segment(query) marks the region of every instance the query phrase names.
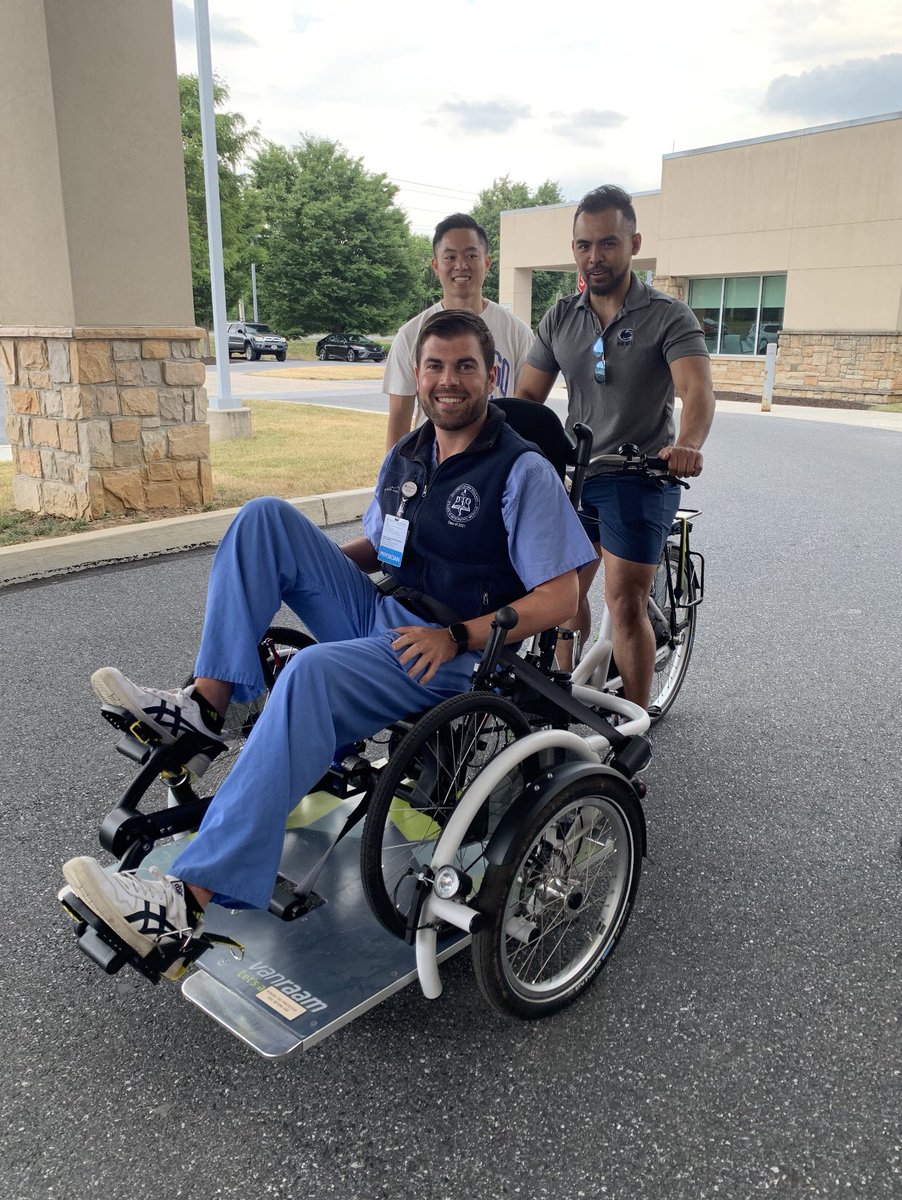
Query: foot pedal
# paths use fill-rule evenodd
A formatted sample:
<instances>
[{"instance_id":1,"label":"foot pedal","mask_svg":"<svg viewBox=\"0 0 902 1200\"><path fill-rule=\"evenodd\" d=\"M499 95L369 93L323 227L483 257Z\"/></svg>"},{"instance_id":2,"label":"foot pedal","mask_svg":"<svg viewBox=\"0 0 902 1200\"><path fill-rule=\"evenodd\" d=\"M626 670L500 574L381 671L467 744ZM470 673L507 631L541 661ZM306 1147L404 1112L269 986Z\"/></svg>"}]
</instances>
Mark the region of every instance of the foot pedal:
<instances>
[{"instance_id":1,"label":"foot pedal","mask_svg":"<svg viewBox=\"0 0 902 1200\"><path fill-rule=\"evenodd\" d=\"M141 956L136 950L123 940L68 887L64 887L58 896L63 908L76 924L76 937L80 950L107 974L115 974L125 965L131 966L156 985L162 976L179 962L182 968L172 978L180 977L205 951L219 945L225 945L235 957L243 957L243 947L232 939L203 931L186 942L173 941L170 945L157 947L146 956Z\"/></svg>"},{"instance_id":2,"label":"foot pedal","mask_svg":"<svg viewBox=\"0 0 902 1200\"><path fill-rule=\"evenodd\" d=\"M141 766L145 765L155 751L167 744L158 732L136 718L126 709L113 705L103 704L100 711L103 718L123 734L116 746L117 751ZM193 733L185 733L175 744L182 748L185 760L189 761L198 754L204 755L210 762L227 748L224 742Z\"/></svg>"},{"instance_id":3,"label":"foot pedal","mask_svg":"<svg viewBox=\"0 0 902 1200\"><path fill-rule=\"evenodd\" d=\"M115 748L126 757L143 766L155 749L162 745L162 739L158 733L142 722L136 719L129 711L117 706L102 704L101 709L101 716L123 735Z\"/></svg>"}]
</instances>

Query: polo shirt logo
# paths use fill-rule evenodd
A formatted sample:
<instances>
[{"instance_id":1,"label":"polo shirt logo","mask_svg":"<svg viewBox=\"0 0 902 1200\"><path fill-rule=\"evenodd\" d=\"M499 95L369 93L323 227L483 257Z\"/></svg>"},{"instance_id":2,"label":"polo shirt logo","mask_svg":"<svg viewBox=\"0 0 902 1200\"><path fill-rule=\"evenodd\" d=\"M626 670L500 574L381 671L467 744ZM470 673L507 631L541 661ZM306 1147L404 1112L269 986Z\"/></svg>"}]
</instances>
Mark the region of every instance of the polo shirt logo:
<instances>
[{"instance_id":1,"label":"polo shirt logo","mask_svg":"<svg viewBox=\"0 0 902 1200\"><path fill-rule=\"evenodd\" d=\"M633 329L621 329L617 336L617 342L621 345L628 346L632 344L634 333Z\"/></svg>"},{"instance_id":2,"label":"polo shirt logo","mask_svg":"<svg viewBox=\"0 0 902 1200\"><path fill-rule=\"evenodd\" d=\"M476 517L480 507L480 497L472 485L465 483L456 488L450 495L446 504L446 516L451 525L462 526Z\"/></svg>"}]
</instances>

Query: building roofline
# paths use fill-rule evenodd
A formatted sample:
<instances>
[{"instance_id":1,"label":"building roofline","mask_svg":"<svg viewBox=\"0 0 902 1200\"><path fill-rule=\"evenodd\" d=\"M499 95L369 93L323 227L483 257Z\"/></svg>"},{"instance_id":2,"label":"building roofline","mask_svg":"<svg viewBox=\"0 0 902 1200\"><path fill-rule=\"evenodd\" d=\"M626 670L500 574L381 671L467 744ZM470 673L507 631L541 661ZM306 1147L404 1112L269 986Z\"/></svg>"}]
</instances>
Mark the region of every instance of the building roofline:
<instances>
[{"instance_id":1,"label":"building roofline","mask_svg":"<svg viewBox=\"0 0 902 1200\"><path fill-rule=\"evenodd\" d=\"M662 156L663 160L675 159L763 143L854 127L867 124L878 123L902 118L902 112L893 112L824 125L804 128L758 137L668 153Z\"/></svg>"},{"instance_id":2,"label":"building roofline","mask_svg":"<svg viewBox=\"0 0 902 1200\"><path fill-rule=\"evenodd\" d=\"M823 125L808 127L767 135L667 153L662 156L662 161L716 152L729 149L782 140L819 133L902 119L902 111L897 111ZM501 215L510 215L520 213L575 207L578 202L574 200L545 205L532 205L519 208L501 210ZM661 188L631 192L632 199L661 194Z\"/></svg>"}]
</instances>

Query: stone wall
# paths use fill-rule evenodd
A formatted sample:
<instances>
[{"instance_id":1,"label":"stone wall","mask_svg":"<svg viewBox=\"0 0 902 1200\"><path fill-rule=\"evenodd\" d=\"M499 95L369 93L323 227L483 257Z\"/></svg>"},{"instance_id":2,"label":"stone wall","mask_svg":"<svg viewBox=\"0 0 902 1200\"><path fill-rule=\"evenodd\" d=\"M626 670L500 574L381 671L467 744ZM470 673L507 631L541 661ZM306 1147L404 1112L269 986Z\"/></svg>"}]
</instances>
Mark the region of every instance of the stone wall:
<instances>
[{"instance_id":1,"label":"stone wall","mask_svg":"<svg viewBox=\"0 0 902 1200\"><path fill-rule=\"evenodd\" d=\"M195 329L53 329L0 327L0 367L7 386L7 429L14 456L13 494L19 510L88 519L156 510L196 509L213 500L204 366L200 359L202 331Z\"/></svg>"},{"instance_id":2,"label":"stone wall","mask_svg":"<svg viewBox=\"0 0 902 1200\"><path fill-rule=\"evenodd\" d=\"M774 390L775 396L815 405L820 401L861 405L902 402L902 333L856 333L783 330L780 335ZM715 390L760 394L763 388L765 365L764 356L722 355L710 359Z\"/></svg>"},{"instance_id":3,"label":"stone wall","mask_svg":"<svg viewBox=\"0 0 902 1200\"><path fill-rule=\"evenodd\" d=\"M902 402L902 332L817 332L784 330L780 336L774 393L817 402L817 398L871 404Z\"/></svg>"}]
</instances>

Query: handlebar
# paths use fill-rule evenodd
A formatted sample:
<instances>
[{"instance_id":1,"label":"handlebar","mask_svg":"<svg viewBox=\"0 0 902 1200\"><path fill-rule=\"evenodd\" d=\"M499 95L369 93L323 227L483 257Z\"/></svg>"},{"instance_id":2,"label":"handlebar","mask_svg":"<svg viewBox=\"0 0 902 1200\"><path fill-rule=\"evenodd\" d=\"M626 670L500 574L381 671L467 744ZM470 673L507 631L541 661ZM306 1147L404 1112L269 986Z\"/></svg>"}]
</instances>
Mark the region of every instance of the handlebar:
<instances>
[{"instance_id":1,"label":"handlebar","mask_svg":"<svg viewBox=\"0 0 902 1200\"><path fill-rule=\"evenodd\" d=\"M492 632L485 648L480 662L474 673L472 685L475 689L484 686L486 682L494 673L506 640L507 633L515 627L519 619L518 613L511 606L504 606L497 611L491 625Z\"/></svg>"},{"instance_id":2,"label":"handlebar","mask_svg":"<svg viewBox=\"0 0 902 1200\"><path fill-rule=\"evenodd\" d=\"M670 474L668 461L657 457L641 454L633 443L620 446L617 454L602 454L590 458L587 469L593 474L613 474L636 475L656 478L661 477L669 477L688 489L688 483L674 475Z\"/></svg>"}]
</instances>

